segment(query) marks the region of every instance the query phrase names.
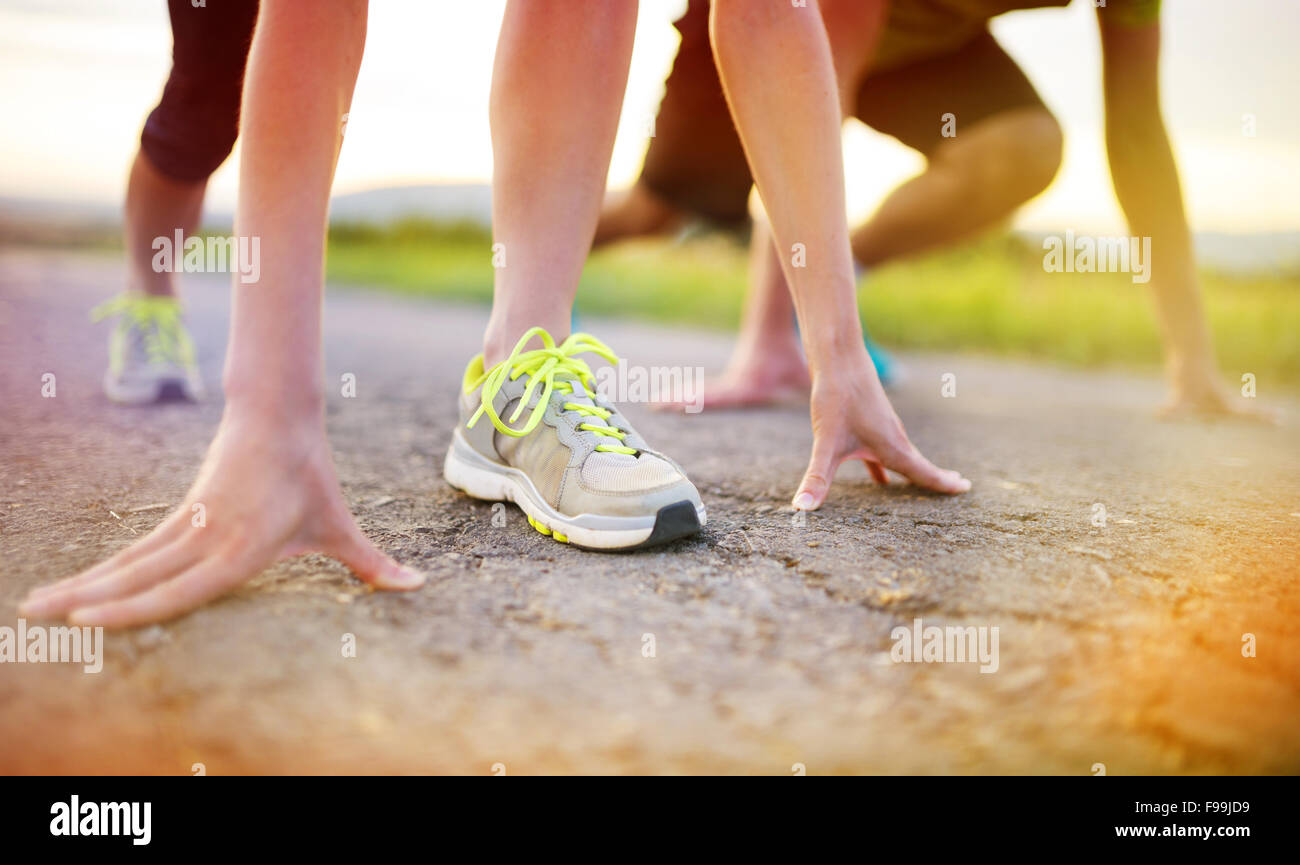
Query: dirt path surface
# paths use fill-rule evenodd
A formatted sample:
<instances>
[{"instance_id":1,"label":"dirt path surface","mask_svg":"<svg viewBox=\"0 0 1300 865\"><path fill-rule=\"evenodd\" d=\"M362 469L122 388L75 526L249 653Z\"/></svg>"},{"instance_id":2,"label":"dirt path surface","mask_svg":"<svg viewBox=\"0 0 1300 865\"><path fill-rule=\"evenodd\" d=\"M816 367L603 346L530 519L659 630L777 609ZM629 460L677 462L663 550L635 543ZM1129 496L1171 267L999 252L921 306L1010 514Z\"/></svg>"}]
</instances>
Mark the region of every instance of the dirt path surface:
<instances>
[{"instance_id":1,"label":"dirt path surface","mask_svg":"<svg viewBox=\"0 0 1300 865\"><path fill-rule=\"evenodd\" d=\"M229 597L170 624L106 636L102 673L64 664L0 665L0 771L171 773L318 772L752 772L984 772L1121 773L1300 772L1300 466L1295 405L1272 398L1261 380L1259 398L1290 414L1279 427L1155 422L1159 381L959 357L904 356L910 377L895 393L896 406L922 451L972 478L974 491L954 500L872 485L862 466L844 466L828 505L800 525L786 506L811 443L805 408L675 416L629 407L642 433L685 466L710 510L702 536L630 556L579 552L536 534L513 507L495 525L493 508L449 490L439 472L454 420L454 390L484 326L487 310L336 289L329 292L325 320L330 432L347 496L364 529L392 554L431 573L429 584L412 595L371 593L338 564L312 557L278 565ZM107 328L90 325L85 311L123 284L116 260L13 251L0 254L0 545L6 568L0 588L0 625L17 627L16 603L32 586L85 568L152 528L183 496L220 415L219 401L142 410L111 406L99 391ZM621 323L583 322L633 363L719 368L729 349L726 336ZM977 663L894 663L892 629L922 625L999 628L998 671L982 674ZM224 277L190 277L187 302L209 386L217 386L229 308ZM356 375L356 398L339 395L343 374ZM956 398L940 396L941 376L956 375ZM56 374L56 397L41 397L43 374ZM357 657L342 657L345 634L355 635ZM1253 635L1256 657L1243 657L1243 635Z\"/></svg>"}]
</instances>

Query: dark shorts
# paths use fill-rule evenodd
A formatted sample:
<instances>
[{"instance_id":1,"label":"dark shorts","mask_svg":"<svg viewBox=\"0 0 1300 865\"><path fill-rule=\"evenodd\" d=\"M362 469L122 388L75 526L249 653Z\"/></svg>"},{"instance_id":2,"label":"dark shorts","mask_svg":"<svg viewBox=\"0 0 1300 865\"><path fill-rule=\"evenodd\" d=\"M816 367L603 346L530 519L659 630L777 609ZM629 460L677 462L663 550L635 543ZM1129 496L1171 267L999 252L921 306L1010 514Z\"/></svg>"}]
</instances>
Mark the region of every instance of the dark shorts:
<instances>
[{"instance_id":1,"label":"dark shorts","mask_svg":"<svg viewBox=\"0 0 1300 865\"><path fill-rule=\"evenodd\" d=\"M640 181L668 203L726 225L747 221L752 178L717 76L708 41L708 0L691 0L685 14L674 25L681 34L681 45L668 78ZM870 74L861 85L855 112L858 120L928 156L942 141L943 115L951 112L962 129L995 115L1021 108L1047 109L1029 80L988 31L984 21L958 45Z\"/></svg>"},{"instance_id":2,"label":"dark shorts","mask_svg":"<svg viewBox=\"0 0 1300 865\"><path fill-rule=\"evenodd\" d=\"M190 182L205 180L227 158L237 138L244 71L258 11L258 0L217 0L199 8L189 0L168 0L173 38L172 68L159 103L148 116L141 135L141 149L159 172L176 180Z\"/></svg>"}]
</instances>

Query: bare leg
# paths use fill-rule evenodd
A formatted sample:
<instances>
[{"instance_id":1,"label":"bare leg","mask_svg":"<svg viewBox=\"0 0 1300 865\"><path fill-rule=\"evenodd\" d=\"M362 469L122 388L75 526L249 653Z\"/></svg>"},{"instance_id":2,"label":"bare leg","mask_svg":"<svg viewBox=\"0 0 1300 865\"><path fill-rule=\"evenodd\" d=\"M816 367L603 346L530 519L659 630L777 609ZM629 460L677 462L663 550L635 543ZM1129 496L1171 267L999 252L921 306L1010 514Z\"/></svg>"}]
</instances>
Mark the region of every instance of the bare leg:
<instances>
[{"instance_id":1,"label":"bare leg","mask_svg":"<svg viewBox=\"0 0 1300 865\"><path fill-rule=\"evenodd\" d=\"M947 140L931 154L927 171L898 188L850 239L857 261L873 267L893 258L946 244L989 227L1048 185L1060 161L1061 137L1055 121L1045 110L1010 111L965 130L960 138ZM750 291L735 352L722 379L706 387L705 402L716 407L760 404L781 398L786 390L808 387L806 366L790 326L794 311L777 249L764 252L756 248L751 254ZM856 0L821 0L820 7L834 64L842 112L847 115L854 109L884 24L884 5ZM753 245L771 244L771 232L761 225L753 232Z\"/></svg>"},{"instance_id":2,"label":"bare leg","mask_svg":"<svg viewBox=\"0 0 1300 865\"><path fill-rule=\"evenodd\" d=\"M264 2L250 60L244 99L244 149L236 233L261 239L262 279L255 285L234 281L234 306L225 381L227 401L221 424L197 478L181 507L145 538L85 573L33 593L21 608L24 616L67 617L81 625L127 626L176 616L234 588L279 559L310 551L325 552L347 563L359 577L381 588L415 589L424 579L381 553L358 529L342 497L324 428L320 318L324 243L328 195L340 143L341 117L347 112L364 42L366 7L364 0L333 3L325 16L311 4Z\"/></svg>"},{"instance_id":3,"label":"bare leg","mask_svg":"<svg viewBox=\"0 0 1300 865\"><path fill-rule=\"evenodd\" d=\"M745 299L737 341L726 370L719 378L707 381L703 389L703 403L706 408L733 408L770 404L796 394L806 399L810 379L794 323L794 309L767 222L755 221L752 234L749 267L749 289ZM679 409L686 404L678 402L665 404Z\"/></svg>"},{"instance_id":4,"label":"bare leg","mask_svg":"<svg viewBox=\"0 0 1300 865\"><path fill-rule=\"evenodd\" d=\"M504 358L527 329L540 325L559 340L568 334L572 304L581 271L594 236L626 82L636 24L637 4L628 0L586 0L557 3L512 0L507 7L496 53L490 111L494 151L493 216L495 242L502 245L506 265L496 269L493 308L483 346L488 367Z\"/></svg>"},{"instance_id":5,"label":"bare leg","mask_svg":"<svg viewBox=\"0 0 1300 865\"><path fill-rule=\"evenodd\" d=\"M612 198L601 211L592 246L595 249L608 244L638 237L655 236L677 231L685 220L686 215L653 193L643 184L639 182L634 186Z\"/></svg>"},{"instance_id":6,"label":"bare leg","mask_svg":"<svg viewBox=\"0 0 1300 865\"><path fill-rule=\"evenodd\" d=\"M1259 410L1222 384L1198 278L1191 234L1186 217L1179 173L1160 108L1159 64L1161 35L1158 17L1135 26L1122 9L1097 8L1101 38L1106 118L1107 151L1114 188L1133 236L1150 240L1149 276L1165 350L1170 397L1160 414L1171 417L1235 415L1275 422L1272 412Z\"/></svg>"},{"instance_id":7,"label":"bare leg","mask_svg":"<svg viewBox=\"0 0 1300 865\"><path fill-rule=\"evenodd\" d=\"M187 182L175 180L160 173L142 151L137 151L129 176L124 215L124 240L128 258L128 289L154 295L176 295L176 281L172 272L156 272L151 264L156 253L152 245L156 237L172 238L178 227L187 235L198 228L207 181Z\"/></svg>"},{"instance_id":8,"label":"bare leg","mask_svg":"<svg viewBox=\"0 0 1300 865\"><path fill-rule=\"evenodd\" d=\"M900 257L948 245L977 234L1011 215L1017 208L1050 185L1061 160L1062 138L1059 126L1046 110L1026 107L991 117L963 131L960 137L946 140L932 153L926 170L894 190L872 217L853 233L852 244L856 260L869 267Z\"/></svg>"},{"instance_id":9,"label":"bare leg","mask_svg":"<svg viewBox=\"0 0 1300 865\"><path fill-rule=\"evenodd\" d=\"M987 119L944 143L932 156L926 170L894 190L872 217L855 230L851 239L855 260L871 268L898 258L948 245L986 230L1014 212L1016 208L1048 186L1060 162L1061 130L1047 111L1024 108ZM705 388L705 404L717 407L765 404L781 397L783 391L795 386L807 387L808 378L803 358L789 328L794 306L774 247L763 256L751 251L751 280L741 330L727 371L720 381ZM752 243L771 245L770 232L763 226L755 226Z\"/></svg>"}]
</instances>

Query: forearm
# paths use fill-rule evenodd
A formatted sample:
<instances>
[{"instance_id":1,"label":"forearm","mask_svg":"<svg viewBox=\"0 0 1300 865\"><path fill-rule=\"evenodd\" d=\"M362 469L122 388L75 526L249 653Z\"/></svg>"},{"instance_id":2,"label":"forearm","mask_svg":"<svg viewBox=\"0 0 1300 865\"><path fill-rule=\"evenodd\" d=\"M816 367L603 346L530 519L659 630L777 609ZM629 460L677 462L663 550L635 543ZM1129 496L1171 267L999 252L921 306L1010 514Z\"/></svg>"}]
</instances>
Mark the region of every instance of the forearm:
<instances>
[{"instance_id":1,"label":"forearm","mask_svg":"<svg viewBox=\"0 0 1300 865\"><path fill-rule=\"evenodd\" d=\"M1119 117L1108 117L1108 151L1115 190L1133 236L1151 239L1150 282L1174 375L1205 372L1191 367L1213 366L1213 351L1196 274L1193 248L1185 214L1180 184L1171 148L1157 110L1142 114L1132 113Z\"/></svg>"},{"instance_id":2,"label":"forearm","mask_svg":"<svg viewBox=\"0 0 1300 865\"><path fill-rule=\"evenodd\" d=\"M834 360L862 347L847 227L840 132L841 120L837 83L825 31L815 2L806 7L727 0L714 0L711 25L715 57L736 125L767 212L801 327L806 352L814 377Z\"/></svg>"},{"instance_id":3,"label":"forearm","mask_svg":"<svg viewBox=\"0 0 1300 865\"><path fill-rule=\"evenodd\" d=\"M236 231L260 257L260 279L249 284L235 274L230 340L225 376L228 406L289 415L318 414L322 399L321 302L329 192L342 139L343 116L348 112L364 45L366 21L366 0L333 3L325 15L312 4L263 1L247 69L241 123L243 140Z\"/></svg>"},{"instance_id":4,"label":"forearm","mask_svg":"<svg viewBox=\"0 0 1300 865\"><path fill-rule=\"evenodd\" d=\"M1156 105L1146 110L1119 108L1108 111L1106 137L1110 169L1116 194L1132 234L1139 237L1152 237L1153 247L1159 239L1159 251L1153 250L1173 276L1180 277L1194 275L1193 253L1177 169L1169 140Z\"/></svg>"},{"instance_id":5,"label":"forearm","mask_svg":"<svg viewBox=\"0 0 1300 865\"><path fill-rule=\"evenodd\" d=\"M1160 110L1159 79L1160 29L1156 19L1134 26L1126 7L1116 6L1112 10L1099 9L1106 115L1106 140L1114 188L1133 236L1150 239L1149 273L1172 376L1178 379L1202 377L1214 370L1213 352L1196 276L1194 254L1175 160Z\"/></svg>"}]
</instances>

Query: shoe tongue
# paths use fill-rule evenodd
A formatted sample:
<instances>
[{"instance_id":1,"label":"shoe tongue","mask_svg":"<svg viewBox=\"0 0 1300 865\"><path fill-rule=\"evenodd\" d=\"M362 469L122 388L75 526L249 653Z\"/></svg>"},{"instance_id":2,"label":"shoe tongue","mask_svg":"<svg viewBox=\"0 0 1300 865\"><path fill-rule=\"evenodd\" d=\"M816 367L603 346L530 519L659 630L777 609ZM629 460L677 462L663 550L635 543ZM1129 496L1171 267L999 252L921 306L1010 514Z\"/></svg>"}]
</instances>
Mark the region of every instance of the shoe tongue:
<instances>
[{"instance_id":1,"label":"shoe tongue","mask_svg":"<svg viewBox=\"0 0 1300 865\"><path fill-rule=\"evenodd\" d=\"M565 393L559 386L554 390L551 402L562 412L564 403L593 407L598 405L578 374L574 373L560 372L555 375L553 382L556 386L565 381L572 386L572 393ZM513 413L528 385L527 377L520 377L517 396L509 400L502 413L503 417L508 419ZM614 445L623 444L619 439L589 431L585 432L595 437L597 444ZM532 411L541 397L543 385L539 384L532 394L525 412ZM595 417L586 417L583 421L595 424L603 424L607 422Z\"/></svg>"},{"instance_id":2,"label":"shoe tongue","mask_svg":"<svg viewBox=\"0 0 1300 865\"><path fill-rule=\"evenodd\" d=\"M555 380L557 384L562 381L571 384L571 393L557 394L563 397L563 401L588 406L595 406L596 404L581 379L576 375L558 375Z\"/></svg>"}]
</instances>

